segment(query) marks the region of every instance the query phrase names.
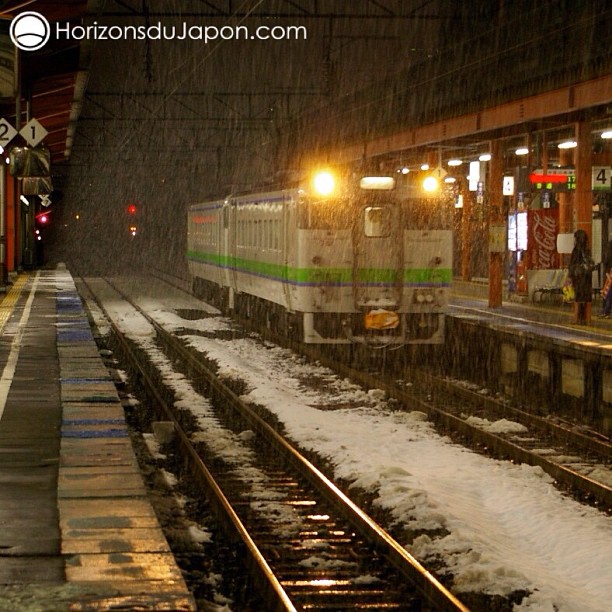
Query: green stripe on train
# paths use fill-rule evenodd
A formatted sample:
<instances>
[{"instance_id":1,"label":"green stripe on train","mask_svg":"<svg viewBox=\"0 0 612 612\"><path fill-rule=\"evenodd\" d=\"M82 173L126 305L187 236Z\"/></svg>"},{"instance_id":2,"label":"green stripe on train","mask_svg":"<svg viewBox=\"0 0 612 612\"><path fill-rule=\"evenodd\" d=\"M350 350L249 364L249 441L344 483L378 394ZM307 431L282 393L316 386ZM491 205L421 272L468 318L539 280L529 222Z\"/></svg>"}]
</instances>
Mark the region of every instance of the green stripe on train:
<instances>
[{"instance_id":1,"label":"green stripe on train","mask_svg":"<svg viewBox=\"0 0 612 612\"><path fill-rule=\"evenodd\" d=\"M350 284L353 280L353 268L301 268L287 267L282 265L239 258L195 251L188 251L188 258L193 261L213 265L218 267L235 269L239 271L302 284L307 283L319 283L324 282ZM452 271L448 268L431 269L427 268L404 270L403 282L411 284L430 283L450 284L452 277ZM396 282L396 272L391 269L360 268L359 273L359 282L370 283L384 283L391 284Z\"/></svg>"}]
</instances>

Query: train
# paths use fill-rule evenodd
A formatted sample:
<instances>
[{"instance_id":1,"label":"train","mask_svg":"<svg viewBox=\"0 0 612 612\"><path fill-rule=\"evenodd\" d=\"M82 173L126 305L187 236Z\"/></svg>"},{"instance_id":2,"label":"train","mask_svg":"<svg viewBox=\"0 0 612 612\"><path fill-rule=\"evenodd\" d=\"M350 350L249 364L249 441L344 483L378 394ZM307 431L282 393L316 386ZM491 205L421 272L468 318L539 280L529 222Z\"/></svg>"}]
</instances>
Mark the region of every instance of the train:
<instances>
[{"instance_id":1,"label":"train","mask_svg":"<svg viewBox=\"0 0 612 612\"><path fill-rule=\"evenodd\" d=\"M329 171L317 173L313 179L287 188L235 195L191 205L188 210L187 260L194 295L211 302L224 311L233 311L245 317L261 319L266 325L306 344L359 344L374 347L397 347L408 344L442 344L452 276L452 224L447 202L440 199L409 197L393 177L368 174L340 181Z\"/></svg>"}]
</instances>

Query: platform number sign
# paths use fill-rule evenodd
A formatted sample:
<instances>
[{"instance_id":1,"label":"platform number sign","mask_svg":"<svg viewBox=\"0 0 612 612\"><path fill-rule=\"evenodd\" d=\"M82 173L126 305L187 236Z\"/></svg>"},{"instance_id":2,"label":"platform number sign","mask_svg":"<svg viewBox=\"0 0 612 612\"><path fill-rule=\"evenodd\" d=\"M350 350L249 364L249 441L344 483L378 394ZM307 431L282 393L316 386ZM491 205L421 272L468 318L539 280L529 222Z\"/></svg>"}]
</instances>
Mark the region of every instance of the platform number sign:
<instances>
[{"instance_id":1,"label":"platform number sign","mask_svg":"<svg viewBox=\"0 0 612 612\"><path fill-rule=\"evenodd\" d=\"M20 131L19 133L26 141L30 146L35 147L43 140L48 133L46 129L33 117Z\"/></svg>"},{"instance_id":2,"label":"platform number sign","mask_svg":"<svg viewBox=\"0 0 612 612\"><path fill-rule=\"evenodd\" d=\"M592 166L592 188L594 191L609 190L612 188L612 167L608 166Z\"/></svg>"},{"instance_id":3,"label":"platform number sign","mask_svg":"<svg viewBox=\"0 0 612 612\"><path fill-rule=\"evenodd\" d=\"M0 146L5 149L10 141L17 135L17 131L6 119L2 118L0 121Z\"/></svg>"}]
</instances>

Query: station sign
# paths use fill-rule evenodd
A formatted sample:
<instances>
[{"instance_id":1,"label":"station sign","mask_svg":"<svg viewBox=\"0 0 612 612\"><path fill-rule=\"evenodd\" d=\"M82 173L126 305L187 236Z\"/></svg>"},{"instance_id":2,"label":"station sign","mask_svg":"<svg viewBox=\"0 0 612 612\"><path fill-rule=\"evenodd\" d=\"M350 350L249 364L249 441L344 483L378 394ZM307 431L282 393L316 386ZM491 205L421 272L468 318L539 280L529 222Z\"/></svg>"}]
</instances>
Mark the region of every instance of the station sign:
<instances>
[{"instance_id":1,"label":"station sign","mask_svg":"<svg viewBox=\"0 0 612 612\"><path fill-rule=\"evenodd\" d=\"M543 169L538 169L529 175L530 182L534 189L557 192L562 191L572 191L576 189L576 177L574 168L548 168L544 174ZM612 190L612 166L592 166L592 191L607 191Z\"/></svg>"},{"instance_id":2,"label":"station sign","mask_svg":"<svg viewBox=\"0 0 612 612\"><path fill-rule=\"evenodd\" d=\"M17 131L6 119L2 118L0 121L0 146L5 149L10 141L17 135Z\"/></svg>"},{"instance_id":3,"label":"station sign","mask_svg":"<svg viewBox=\"0 0 612 612\"><path fill-rule=\"evenodd\" d=\"M35 118L33 118L18 132L26 141L30 146L35 147L47 136L48 132Z\"/></svg>"},{"instance_id":4,"label":"station sign","mask_svg":"<svg viewBox=\"0 0 612 612\"><path fill-rule=\"evenodd\" d=\"M437 168L432 169L429 173L429 175L434 177L435 178L439 181L444 179L447 175L447 171L443 168L440 166L435 167Z\"/></svg>"},{"instance_id":5,"label":"station sign","mask_svg":"<svg viewBox=\"0 0 612 612\"><path fill-rule=\"evenodd\" d=\"M595 191L608 191L612 189L612 166L592 166L592 189Z\"/></svg>"},{"instance_id":6,"label":"station sign","mask_svg":"<svg viewBox=\"0 0 612 612\"><path fill-rule=\"evenodd\" d=\"M489 228L489 253L504 253L506 250L507 232L505 224L491 224Z\"/></svg>"},{"instance_id":7,"label":"station sign","mask_svg":"<svg viewBox=\"0 0 612 612\"><path fill-rule=\"evenodd\" d=\"M561 191L571 191L576 189L576 177L574 168L548 168L545 173L542 169L537 169L529 175L530 182L534 189L539 190L543 190L556 192Z\"/></svg>"},{"instance_id":8,"label":"station sign","mask_svg":"<svg viewBox=\"0 0 612 612\"><path fill-rule=\"evenodd\" d=\"M11 123L4 118L0 118L0 146L6 150L8 144L19 134L31 147L35 147L43 141L48 134L48 132L40 122L35 118L30 119L26 125L22 127L19 132L15 129Z\"/></svg>"},{"instance_id":9,"label":"station sign","mask_svg":"<svg viewBox=\"0 0 612 612\"><path fill-rule=\"evenodd\" d=\"M515 181L514 176L503 176L502 189L502 195L506 196L510 196L514 195L515 191Z\"/></svg>"}]
</instances>

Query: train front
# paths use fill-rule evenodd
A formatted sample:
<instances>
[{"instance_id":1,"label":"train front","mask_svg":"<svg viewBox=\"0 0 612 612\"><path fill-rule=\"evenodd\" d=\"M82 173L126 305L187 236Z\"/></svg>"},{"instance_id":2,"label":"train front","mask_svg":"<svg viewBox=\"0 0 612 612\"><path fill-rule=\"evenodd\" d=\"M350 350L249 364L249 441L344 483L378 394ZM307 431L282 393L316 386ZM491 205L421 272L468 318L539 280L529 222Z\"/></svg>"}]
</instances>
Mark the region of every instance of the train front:
<instances>
[{"instance_id":1,"label":"train front","mask_svg":"<svg viewBox=\"0 0 612 612\"><path fill-rule=\"evenodd\" d=\"M312 342L358 343L381 347L406 344L438 344L443 342L444 326L452 268L452 235L450 229L440 226L434 213L434 226L415 223L413 203L402 196L392 176L363 176L347 186L332 202L314 198L309 202L311 235L307 247L310 264L318 267L317 282L313 287L314 312L305 318L305 341Z\"/></svg>"}]
</instances>

